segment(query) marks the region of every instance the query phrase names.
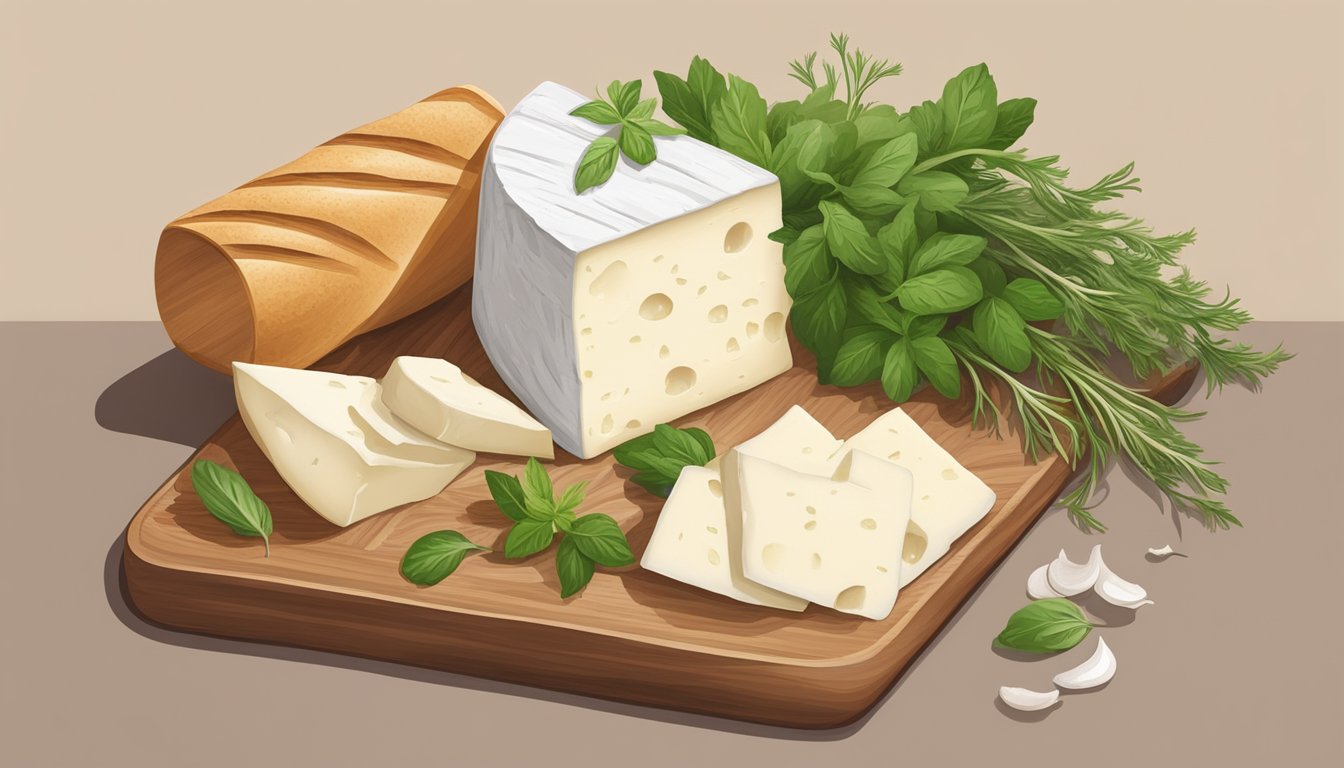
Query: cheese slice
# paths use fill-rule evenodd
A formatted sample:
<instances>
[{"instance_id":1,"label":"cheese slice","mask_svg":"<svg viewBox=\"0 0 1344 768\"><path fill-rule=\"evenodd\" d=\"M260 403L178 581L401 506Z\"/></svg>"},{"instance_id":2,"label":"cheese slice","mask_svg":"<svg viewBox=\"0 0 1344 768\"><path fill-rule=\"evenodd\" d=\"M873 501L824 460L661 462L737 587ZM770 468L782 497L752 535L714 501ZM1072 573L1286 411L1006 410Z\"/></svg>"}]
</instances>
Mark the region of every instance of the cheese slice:
<instances>
[{"instance_id":1,"label":"cheese slice","mask_svg":"<svg viewBox=\"0 0 1344 768\"><path fill-rule=\"evenodd\" d=\"M878 620L888 617L899 592L901 549L909 519L912 479L909 471L888 461L858 451L845 455L833 479L802 472L747 454L738 457L743 525L742 558L745 575L753 581L837 610Z\"/></svg>"},{"instance_id":2,"label":"cheese slice","mask_svg":"<svg viewBox=\"0 0 1344 768\"><path fill-rule=\"evenodd\" d=\"M402 356L395 359L382 382L382 399L391 412L419 430L439 440L468 450L552 459L554 455L550 431L513 403L464 374L456 365L439 358Z\"/></svg>"},{"instance_id":3,"label":"cheese slice","mask_svg":"<svg viewBox=\"0 0 1344 768\"><path fill-rule=\"evenodd\" d=\"M985 516L995 503L995 494L984 482L963 467L899 407L882 415L845 443L844 450L865 452L894 462L908 469L913 477L913 503L910 522L902 549L901 587L907 584L947 553L952 543Z\"/></svg>"},{"instance_id":4,"label":"cheese slice","mask_svg":"<svg viewBox=\"0 0 1344 768\"><path fill-rule=\"evenodd\" d=\"M234 362L234 384L240 413L249 432L289 487L319 515L342 527L396 506L434 496L475 460L471 451L441 443L422 434L391 413L381 401L377 382L370 378Z\"/></svg>"},{"instance_id":5,"label":"cheese slice","mask_svg":"<svg viewBox=\"0 0 1344 768\"><path fill-rule=\"evenodd\" d=\"M622 158L608 182L577 195L574 191L575 168L591 142L612 130L568 114L589 98L555 83L544 83L527 95L499 126L487 156L482 182L472 305L474 326L495 369L533 415L552 430L557 445L582 458L592 457L667 422L751 388L791 368L791 355L784 327L792 303L785 288L781 246L767 237L782 225L779 180L770 173L689 136L655 137L657 160L641 168Z\"/></svg>"},{"instance_id":6,"label":"cheese slice","mask_svg":"<svg viewBox=\"0 0 1344 768\"><path fill-rule=\"evenodd\" d=\"M803 610L808 602L792 596L780 594L739 578L735 580L730 567L730 553L733 549L726 529L722 487L719 472L705 467L688 466L683 468L674 487L659 516L653 533L641 559L641 567L681 582L747 603L797 611Z\"/></svg>"},{"instance_id":7,"label":"cheese slice","mask_svg":"<svg viewBox=\"0 0 1344 768\"><path fill-rule=\"evenodd\" d=\"M757 435L722 455L721 477L726 526L729 540L729 561L733 582L745 590L759 590L775 599L781 599L783 593L754 583L744 574L742 556L742 535L743 517L741 504L740 463L741 456L754 456L796 471L829 477L839 465L839 459L836 455L843 444L801 407L794 405L769 427Z\"/></svg>"}]
</instances>

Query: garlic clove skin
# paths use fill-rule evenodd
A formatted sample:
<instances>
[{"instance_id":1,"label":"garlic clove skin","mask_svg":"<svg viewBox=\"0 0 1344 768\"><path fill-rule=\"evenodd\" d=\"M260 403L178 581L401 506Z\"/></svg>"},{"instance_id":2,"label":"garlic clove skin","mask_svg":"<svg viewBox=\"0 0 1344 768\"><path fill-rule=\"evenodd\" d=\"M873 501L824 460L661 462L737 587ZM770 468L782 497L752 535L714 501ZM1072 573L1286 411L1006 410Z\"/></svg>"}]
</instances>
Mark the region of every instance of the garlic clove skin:
<instances>
[{"instance_id":1,"label":"garlic clove skin","mask_svg":"<svg viewBox=\"0 0 1344 768\"><path fill-rule=\"evenodd\" d=\"M1086 563L1080 564L1070 561L1062 549L1058 557L1048 565L1046 574L1048 584L1059 596L1066 597L1077 595L1093 587L1099 575L1101 566L1100 545L1095 545L1092 550Z\"/></svg>"},{"instance_id":2,"label":"garlic clove skin","mask_svg":"<svg viewBox=\"0 0 1344 768\"><path fill-rule=\"evenodd\" d=\"M1057 675L1053 678L1054 684L1060 688L1076 690L1092 688L1103 685L1111 680L1116 672L1117 664L1115 657L1102 638L1098 638L1098 646L1090 658L1078 666Z\"/></svg>"},{"instance_id":3,"label":"garlic clove skin","mask_svg":"<svg viewBox=\"0 0 1344 768\"><path fill-rule=\"evenodd\" d=\"M1038 568L1031 573L1027 581L1027 593L1034 600L1063 597L1050 586L1047 576L1049 563Z\"/></svg>"},{"instance_id":4,"label":"garlic clove skin","mask_svg":"<svg viewBox=\"0 0 1344 768\"><path fill-rule=\"evenodd\" d=\"M1000 699L1011 708L1021 711L1038 711L1054 705L1059 700L1059 689L1053 689L1047 693L1034 691L1022 688L1004 686L999 689Z\"/></svg>"},{"instance_id":5,"label":"garlic clove skin","mask_svg":"<svg viewBox=\"0 0 1344 768\"><path fill-rule=\"evenodd\" d=\"M1147 550L1149 555L1156 557L1167 557L1176 554L1170 545L1166 545L1160 548L1150 548Z\"/></svg>"},{"instance_id":6,"label":"garlic clove skin","mask_svg":"<svg viewBox=\"0 0 1344 768\"><path fill-rule=\"evenodd\" d=\"M1136 609L1145 605L1153 604L1152 600L1147 599L1148 595L1145 589L1116 575L1105 563L1101 560L1098 579L1094 585L1094 591L1104 600L1110 604L1125 608Z\"/></svg>"}]
</instances>

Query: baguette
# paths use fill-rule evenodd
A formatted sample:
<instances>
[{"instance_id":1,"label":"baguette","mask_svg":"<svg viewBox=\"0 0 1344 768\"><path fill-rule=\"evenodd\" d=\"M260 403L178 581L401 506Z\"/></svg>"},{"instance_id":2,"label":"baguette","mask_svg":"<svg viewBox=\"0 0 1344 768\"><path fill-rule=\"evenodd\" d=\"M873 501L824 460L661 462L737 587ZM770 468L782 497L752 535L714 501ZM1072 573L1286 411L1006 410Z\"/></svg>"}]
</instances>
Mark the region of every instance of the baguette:
<instances>
[{"instance_id":1,"label":"baguette","mask_svg":"<svg viewBox=\"0 0 1344 768\"><path fill-rule=\"evenodd\" d=\"M155 264L156 299L161 317L172 342L191 358L214 369L230 373L234 361L304 368L351 338L415 312L468 282L472 272L481 170L492 133L503 117L503 108L486 93L469 85L441 91L402 111L336 137L290 163L265 174L169 223L160 237Z\"/></svg>"}]
</instances>

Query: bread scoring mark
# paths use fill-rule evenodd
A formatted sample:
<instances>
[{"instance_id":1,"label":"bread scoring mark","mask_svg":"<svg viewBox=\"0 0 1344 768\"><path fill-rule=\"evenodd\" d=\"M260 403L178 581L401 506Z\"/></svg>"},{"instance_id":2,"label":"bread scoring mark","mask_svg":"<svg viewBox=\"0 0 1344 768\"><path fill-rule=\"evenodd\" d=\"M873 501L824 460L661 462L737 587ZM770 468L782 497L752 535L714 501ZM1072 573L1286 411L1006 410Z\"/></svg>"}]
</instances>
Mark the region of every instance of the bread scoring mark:
<instances>
[{"instance_id":1,"label":"bread scoring mark","mask_svg":"<svg viewBox=\"0 0 1344 768\"><path fill-rule=\"evenodd\" d=\"M400 266L369 241L356 233L333 223L319 219L293 214L269 211L230 209L224 209L185 217L173 223L180 225L201 222L232 222L264 224L299 232L327 240L385 269L396 269Z\"/></svg>"},{"instance_id":2,"label":"bread scoring mark","mask_svg":"<svg viewBox=\"0 0 1344 768\"><path fill-rule=\"evenodd\" d=\"M312 186L419 194L448 198L459 189L458 185L435 182L397 178L362 172L319 172L312 171L287 173L257 178L243 185L240 189L273 186Z\"/></svg>"},{"instance_id":3,"label":"bread scoring mark","mask_svg":"<svg viewBox=\"0 0 1344 768\"><path fill-rule=\"evenodd\" d=\"M236 260L257 259L289 263L298 266L325 271L349 274L358 274L358 269L354 266L328 256L285 247L258 243L250 243L232 244L226 243L221 246L226 249L230 256Z\"/></svg>"},{"instance_id":4,"label":"bread scoring mark","mask_svg":"<svg viewBox=\"0 0 1344 768\"><path fill-rule=\"evenodd\" d=\"M351 132L336 137L326 142L321 146L358 146L403 153L425 160L436 162L462 170L469 164L469 159L433 143L416 139L378 134Z\"/></svg>"}]
</instances>

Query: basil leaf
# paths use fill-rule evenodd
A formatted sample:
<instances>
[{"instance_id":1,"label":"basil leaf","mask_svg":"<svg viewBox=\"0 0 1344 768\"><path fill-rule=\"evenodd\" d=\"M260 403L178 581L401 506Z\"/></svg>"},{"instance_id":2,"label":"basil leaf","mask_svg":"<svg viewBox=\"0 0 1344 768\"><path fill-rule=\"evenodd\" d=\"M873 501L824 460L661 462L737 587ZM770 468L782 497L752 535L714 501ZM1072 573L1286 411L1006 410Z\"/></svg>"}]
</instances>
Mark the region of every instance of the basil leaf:
<instances>
[{"instance_id":1,"label":"basil leaf","mask_svg":"<svg viewBox=\"0 0 1344 768\"><path fill-rule=\"evenodd\" d=\"M596 139L591 143L576 168L575 181L575 192L580 193L606 182L614 172L619 156L618 146L616 140L604 136Z\"/></svg>"},{"instance_id":2,"label":"basil leaf","mask_svg":"<svg viewBox=\"0 0 1344 768\"><path fill-rule=\"evenodd\" d=\"M583 500L588 481L581 481L567 487L560 497L556 502L556 516L562 516L572 513Z\"/></svg>"},{"instance_id":3,"label":"basil leaf","mask_svg":"<svg viewBox=\"0 0 1344 768\"><path fill-rule=\"evenodd\" d=\"M878 148L861 167L853 181L854 185L873 184L883 187L893 187L915 164L918 152L917 137L912 134L905 134L892 139Z\"/></svg>"},{"instance_id":4,"label":"basil leaf","mask_svg":"<svg viewBox=\"0 0 1344 768\"><path fill-rule=\"evenodd\" d=\"M919 149L920 156L931 156L941 149L943 145L943 118L942 111L939 105L927 100L920 105L911 108L908 112L907 117L916 135Z\"/></svg>"},{"instance_id":5,"label":"basil leaf","mask_svg":"<svg viewBox=\"0 0 1344 768\"><path fill-rule=\"evenodd\" d=\"M997 115L997 88L986 66L982 63L964 70L945 85L941 102L945 136L944 150L950 151L982 146L994 131Z\"/></svg>"},{"instance_id":6,"label":"basil leaf","mask_svg":"<svg viewBox=\"0 0 1344 768\"><path fill-rule=\"evenodd\" d=\"M1064 307L1061 301L1055 297L1043 283L1034 279L1017 278L1002 289L1003 297L1025 321L1043 321L1056 319L1063 313Z\"/></svg>"},{"instance_id":7,"label":"basil leaf","mask_svg":"<svg viewBox=\"0 0 1344 768\"><path fill-rule=\"evenodd\" d=\"M558 545L556 557L556 568L561 587L561 598L567 598L577 593L587 586L594 574L594 561L580 551L574 538L566 536Z\"/></svg>"},{"instance_id":8,"label":"basil leaf","mask_svg":"<svg viewBox=\"0 0 1344 768\"><path fill-rule=\"evenodd\" d=\"M521 483L517 477L492 470L485 470L484 474L489 490L494 501L504 515L516 522L526 518L525 507L525 496Z\"/></svg>"},{"instance_id":9,"label":"basil leaf","mask_svg":"<svg viewBox=\"0 0 1344 768\"><path fill-rule=\"evenodd\" d=\"M707 59L695 56L690 64L687 80L690 92L699 104L700 111L704 118L706 125L710 125L713 109L727 93L727 85L724 76L715 69ZM710 138L714 138L711 129Z\"/></svg>"},{"instance_id":10,"label":"basil leaf","mask_svg":"<svg viewBox=\"0 0 1344 768\"><path fill-rule=\"evenodd\" d=\"M200 459L192 465L191 480L195 491L207 511L230 528L237 535L263 538L265 556L270 557L269 538L273 529L272 518L267 505L254 493L241 474L209 460Z\"/></svg>"},{"instance_id":11,"label":"basil leaf","mask_svg":"<svg viewBox=\"0 0 1344 768\"><path fill-rule=\"evenodd\" d=\"M800 115L801 102L794 100L783 102L778 102L771 104L767 113L766 124L766 133L772 144L777 147L778 143L784 140L789 130L802 119Z\"/></svg>"},{"instance_id":12,"label":"basil leaf","mask_svg":"<svg viewBox=\"0 0 1344 768\"><path fill-rule=\"evenodd\" d=\"M905 331L906 336L912 339L935 335L941 332L948 320L948 315L936 314L928 315L910 316Z\"/></svg>"},{"instance_id":13,"label":"basil leaf","mask_svg":"<svg viewBox=\"0 0 1344 768\"><path fill-rule=\"evenodd\" d=\"M915 364L910 343L907 339L900 339L887 350L881 377L881 381L884 391L891 400L898 403L906 402L919 382L919 373Z\"/></svg>"},{"instance_id":14,"label":"basil leaf","mask_svg":"<svg viewBox=\"0 0 1344 768\"><path fill-rule=\"evenodd\" d=\"M890 214L903 206L906 201L902 196L887 187L876 184L864 183L841 188L841 193L844 201L858 213L868 216L884 216Z\"/></svg>"},{"instance_id":15,"label":"basil leaf","mask_svg":"<svg viewBox=\"0 0 1344 768\"><path fill-rule=\"evenodd\" d=\"M795 299L790 315L795 336L816 356L819 381L825 384L828 379L832 361L841 341L847 318L846 296L840 281L834 278L821 284L814 290Z\"/></svg>"},{"instance_id":16,"label":"basil leaf","mask_svg":"<svg viewBox=\"0 0 1344 768\"><path fill-rule=\"evenodd\" d=\"M796 240L783 248L783 261L785 265L785 286L791 297L796 299L833 279L836 273L836 263L831 258L826 246L823 225L817 224L802 230Z\"/></svg>"},{"instance_id":17,"label":"basil leaf","mask_svg":"<svg viewBox=\"0 0 1344 768\"><path fill-rule=\"evenodd\" d=\"M887 105L878 105L866 109L854 120L857 142L860 147L877 142L886 142L904 135L914 135L914 128L910 121L898 114L894 107ZM918 150L918 137L915 136L916 148Z\"/></svg>"},{"instance_id":18,"label":"basil leaf","mask_svg":"<svg viewBox=\"0 0 1344 768\"><path fill-rule=\"evenodd\" d=\"M705 455L702 444L694 437L682 430L674 428L667 424L657 424L654 430L654 446L662 456L685 465L703 466L711 459L712 455Z\"/></svg>"},{"instance_id":19,"label":"basil leaf","mask_svg":"<svg viewBox=\"0 0 1344 768\"><path fill-rule=\"evenodd\" d=\"M652 117L656 104L656 98L642 99L630 110L629 114L625 115L626 119L634 121L634 120L647 119Z\"/></svg>"},{"instance_id":20,"label":"basil leaf","mask_svg":"<svg viewBox=\"0 0 1344 768\"><path fill-rule=\"evenodd\" d=\"M479 551L488 552L489 548L472 543L461 533L450 529L427 534L419 538L409 547L400 564L400 571L404 578L417 585L428 586L436 584L454 572L468 554Z\"/></svg>"},{"instance_id":21,"label":"basil leaf","mask_svg":"<svg viewBox=\"0 0 1344 768\"><path fill-rule=\"evenodd\" d=\"M826 241L830 251L839 261L860 274L872 275L884 272L888 266L877 249L876 241L867 231L862 222L841 204L830 201L822 201L819 205L823 218Z\"/></svg>"},{"instance_id":22,"label":"basil leaf","mask_svg":"<svg viewBox=\"0 0 1344 768\"><path fill-rule=\"evenodd\" d=\"M954 355L944 340L936 336L924 336L910 340L911 351L916 365L937 391L945 397L952 399L959 397L961 386L960 372Z\"/></svg>"},{"instance_id":23,"label":"basil leaf","mask_svg":"<svg viewBox=\"0 0 1344 768\"><path fill-rule=\"evenodd\" d=\"M920 205L930 211L951 211L969 192L966 182L953 174L940 171L927 171L922 173L906 176L897 184L896 191L906 197L918 197Z\"/></svg>"},{"instance_id":24,"label":"basil leaf","mask_svg":"<svg viewBox=\"0 0 1344 768\"><path fill-rule=\"evenodd\" d=\"M814 168L808 163L814 163L816 168L820 168L825 156L822 134L825 126L817 121L811 120L797 123L789 128L781 140L773 147L770 168L780 179L782 205L785 210L814 209L822 192L805 172ZM809 155L802 154L806 145Z\"/></svg>"},{"instance_id":25,"label":"basil leaf","mask_svg":"<svg viewBox=\"0 0 1344 768\"><path fill-rule=\"evenodd\" d=\"M965 266L977 258L983 251L986 246L985 238L970 235L938 233L928 240L916 251L908 266L908 274L913 277L935 269L953 266Z\"/></svg>"},{"instance_id":26,"label":"basil leaf","mask_svg":"<svg viewBox=\"0 0 1344 768\"><path fill-rule=\"evenodd\" d=\"M1030 363L1031 357L1030 343L1025 332L1025 321L1006 300L991 296L980 302L973 315L972 321L973 331L977 340L996 362L1013 372L1023 372Z\"/></svg>"},{"instance_id":27,"label":"basil leaf","mask_svg":"<svg viewBox=\"0 0 1344 768\"><path fill-rule=\"evenodd\" d=\"M895 337L889 329L873 326L860 326L846 332L846 339L836 354L831 373L831 384L843 387L857 386L879 378L882 370L887 347Z\"/></svg>"},{"instance_id":28,"label":"basil leaf","mask_svg":"<svg viewBox=\"0 0 1344 768\"><path fill-rule=\"evenodd\" d=\"M996 639L996 643L1003 647L1035 653L1044 653L1068 650L1079 644L1095 625L1087 620L1079 607L1069 600L1061 598L1051 598L1033 602L1015 612L1009 619L1005 627Z\"/></svg>"},{"instance_id":29,"label":"basil leaf","mask_svg":"<svg viewBox=\"0 0 1344 768\"><path fill-rule=\"evenodd\" d=\"M983 147L996 150L1006 150L1023 136L1034 120L1034 111L1038 102L1030 97L1006 100L998 105L994 128L989 138L985 140Z\"/></svg>"},{"instance_id":30,"label":"basil leaf","mask_svg":"<svg viewBox=\"0 0 1344 768\"><path fill-rule=\"evenodd\" d=\"M907 204L896 214L891 223L879 229L876 236L880 247L887 254L889 262L900 262L903 272L908 272L908 265L918 246L918 237L915 222L916 206Z\"/></svg>"},{"instance_id":31,"label":"basil leaf","mask_svg":"<svg viewBox=\"0 0 1344 768\"><path fill-rule=\"evenodd\" d=\"M707 464L714 459L716 455L716 448L711 437L705 430L699 428L691 427L680 430L689 435L700 444L701 452L705 459L701 466Z\"/></svg>"},{"instance_id":32,"label":"basil leaf","mask_svg":"<svg viewBox=\"0 0 1344 768\"><path fill-rule=\"evenodd\" d=\"M986 295L997 295L1004 292L1007 282L1006 275L1000 266L989 258L980 257L965 265L974 272L980 280Z\"/></svg>"},{"instance_id":33,"label":"basil leaf","mask_svg":"<svg viewBox=\"0 0 1344 768\"><path fill-rule=\"evenodd\" d=\"M551 481L541 464L533 457L528 460L522 482L524 503L523 510L526 516L532 520L549 522L555 515L554 493Z\"/></svg>"},{"instance_id":34,"label":"basil leaf","mask_svg":"<svg viewBox=\"0 0 1344 768\"><path fill-rule=\"evenodd\" d=\"M646 165L656 160L656 152L651 135L642 127L629 121L623 121L618 141L621 152L632 161L640 165Z\"/></svg>"},{"instance_id":35,"label":"basil leaf","mask_svg":"<svg viewBox=\"0 0 1344 768\"><path fill-rule=\"evenodd\" d=\"M638 105L642 88L642 81L637 79L619 85L619 90L613 94L609 85L608 92L611 102L622 117L630 117ZM619 83L613 82L612 87Z\"/></svg>"},{"instance_id":36,"label":"basil leaf","mask_svg":"<svg viewBox=\"0 0 1344 768\"><path fill-rule=\"evenodd\" d=\"M637 118L630 121L646 131L652 136L665 136L682 135L687 133L686 129L668 125L658 120L649 118Z\"/></svg>"},{"instance_id":37,"label":"basil leaf","mask_svg":"<svg viewBox=\"0 0 1344 768\"><path fill-rule=\"evenodd\" d=\"M899 310L877 294L875 289L864 281L856 280L845 280L846 300L848 304L848 317L857 322L876 325L886 328L896 333L904 333L905 327L907 321Z\"/></svg>"},{"instance_id":38,"label":"basil leaf","mask_svg":"<svg viewBox=\"0 0 1344 768\"><path fill-rule=\"evenodd\" d=\"M650 494L660 498L668 498L675 486L676 478L669 480L665 474L654 472L638 472L629 479Z\"/></svg>"},{"instance_id":39,"label":"basil leaf","mask_svg":"<svg viewBox=\"0 0 1344 768\"><path fill-rule=\"evenodd\" d=\"M902 308L917 314L949 314L975 305L982 297L982 288L976 275L964 267L952 267L929 272L907 280L901 286L896 294Z\"/></svg>"},{"instance_id":40,"label":"basil leaf","mask_svg":"<svg viewBox=\"0 0 1344 768\"><path fill-rule=\"evenodd\" d=\"M708 113L704 111L700 102L692 93L687 82L673 74L655 70L654 75L662 101L664 111L673 120L684 127L690 135L702 141L713 143L714 139L709 123Z\"/></svg>"},{"instance_id":41,"label":"basil leaf","mask_svg":"<svg viewBox=\"0 0 1344 768\"><path fill-rule=\"evenodd\" d=\"M504 553L507 558L520 558L529 556L542 551L549 547L554 537L554 527L552 522L548 520L525 520L516 523L511 527L506 538Z\"/></svg>"},{"instance_id":42,"label":"basil leaf","mask_svg":"<svg viewBox=\"0 0 1344 768\"><path fill-rule=\"evenodd\" d=\"M632 564L635 559L625 535L612 517L601 513L593 513L578 518L573 525L570 537L574 539L580 552L599 564L608 567L618 567Z\"/></svg>"},{"instance_id":43,"label":"basil leaf","mask_svg":"<svg viewBox=\"0 0 1344 768\"><path fill-rule=\"evenodd\" d=\"M593 100L574 109L568 114L588 120L599 125L614 125L620 122L620 116L613 107L605 102Z\"/></svg>"},{"instance_id":44,"label":"basil leaf","mask_svg":"<svg viewBox=\"0 0 1344 768\"><path fill-rule=\"evenodd\" d=\"M711 123L718 147L761 167L769 166L771 155L770 141L765 131L767 110L765 100L761 98L755 86L733 74L729 79L730 86L726 94L714 105L711 115Z\"/></svg>"}]
</instances>

